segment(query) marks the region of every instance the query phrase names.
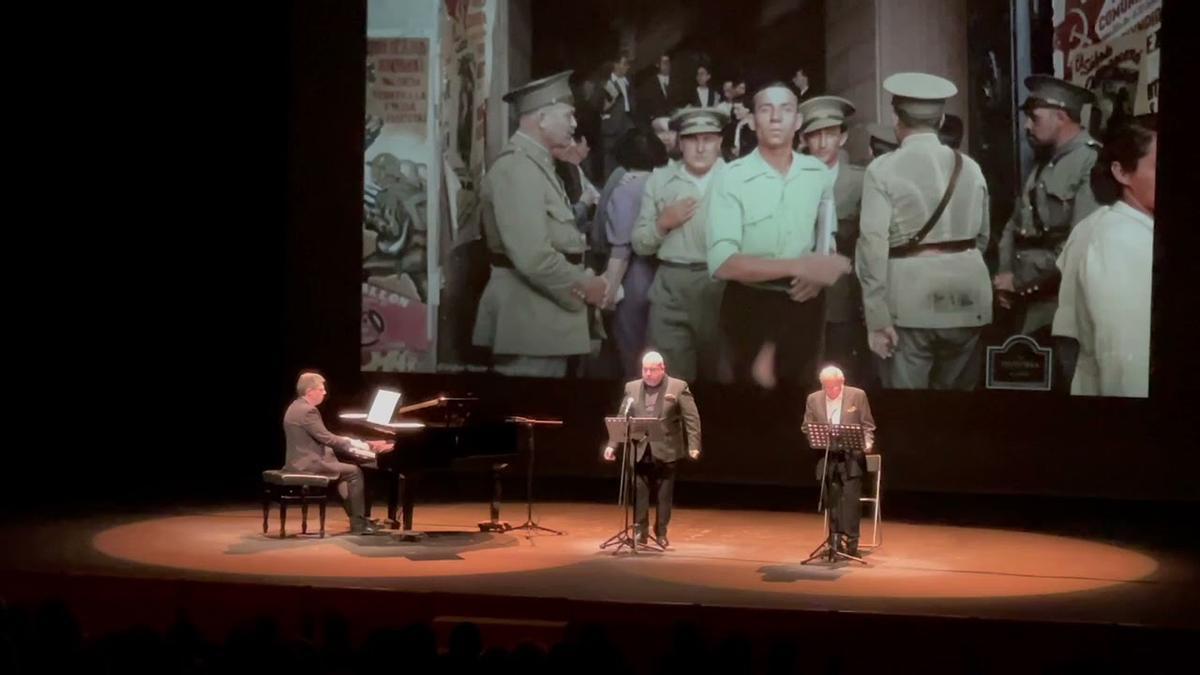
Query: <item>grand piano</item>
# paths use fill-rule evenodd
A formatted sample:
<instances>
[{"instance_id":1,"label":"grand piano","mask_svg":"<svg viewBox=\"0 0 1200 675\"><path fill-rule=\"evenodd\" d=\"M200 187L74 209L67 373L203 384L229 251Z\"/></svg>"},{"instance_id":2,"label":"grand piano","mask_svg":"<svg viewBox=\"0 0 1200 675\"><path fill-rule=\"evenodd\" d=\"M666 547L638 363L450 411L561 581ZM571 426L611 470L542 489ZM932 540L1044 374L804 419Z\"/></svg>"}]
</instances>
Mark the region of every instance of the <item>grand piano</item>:
<instances>
[{"instance_id":1,"label":"grand piano","mask_svg":"<svg viewBox=\"0 0 1200 675\"><path fill-rule=\"evenodd\" d=\"M339 418L392 439L393 449L377 453L357 449L350 459L364 466L378 469L395 477L389 480L387 523L393 529L401 528L406 532L412 532L413 509L420 476L427 471L450 468L465 462L490 465L493 479L493 489L489 519L480 523L480 529L501 531L507 527L499 520L500 496L500 475L506 465L520 454L522 418L496 417L480 410L479 399L471 397L441 396L398 408L389 421L371 421L365 413L342 413ZM397 510L402 510L401 519L397 519Z\"/></svg>"}]
</instances>

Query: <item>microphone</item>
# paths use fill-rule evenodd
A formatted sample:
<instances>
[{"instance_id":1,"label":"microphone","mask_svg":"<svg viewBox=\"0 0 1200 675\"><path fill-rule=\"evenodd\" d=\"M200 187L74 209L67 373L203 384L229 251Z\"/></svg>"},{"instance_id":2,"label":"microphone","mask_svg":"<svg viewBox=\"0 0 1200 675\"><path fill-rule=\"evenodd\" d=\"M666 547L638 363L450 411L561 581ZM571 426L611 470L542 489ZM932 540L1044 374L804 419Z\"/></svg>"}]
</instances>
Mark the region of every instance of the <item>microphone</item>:
<instances>
[{"instance_id":1,"label":"microphone","mask_svg":"<svg viewBox=\"0 0 1200 675\"><path fill-rule=\"evenodd\" d=\"M631 413L633 402L633 397L627 395L623 400L621 406L618 416L622 417L627 416Z\"/></svg>"}]
</instances>

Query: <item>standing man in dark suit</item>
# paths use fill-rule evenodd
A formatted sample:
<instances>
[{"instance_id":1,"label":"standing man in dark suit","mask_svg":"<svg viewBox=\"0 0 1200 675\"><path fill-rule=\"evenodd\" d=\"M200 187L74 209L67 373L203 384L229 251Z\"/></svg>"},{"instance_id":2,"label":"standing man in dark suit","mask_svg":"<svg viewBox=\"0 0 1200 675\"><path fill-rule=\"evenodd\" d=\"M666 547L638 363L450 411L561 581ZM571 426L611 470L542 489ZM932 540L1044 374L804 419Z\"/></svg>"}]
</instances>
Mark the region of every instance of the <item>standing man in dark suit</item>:
<instances>
[{"instance_id":1,"label":"standing man in dark suit","mask_svg":"<svg viewBox=\"0 0 1200 675\"><path fill-rule=\"evenodd\" d=\"M665 363L660 353L650 351L642 359L643 378L625 384L625 402L621 407L635 417L654 417L659 419L665 428L665 437L662 442L652 443L646 438L635 440L633 448L636 480L635 501L635 521L637 525L637 544L644 544L648 541L649 509L649 494L652 487L657 489L656 507L655 540L662 549L669 548L668 529L671 515L677 462L685 455L694 460L699 458L701 449L701 430L699 413L686 381L667 376ZM605 461L615 461L615 447L619 439L610 439L604 453Z\"/></svg>"},{"instance_id":2,"label":"standing man in dark suit","mask_svg":"<svg viewBox=\"0 0 1200 675\"><path fill-rule=\"evenodd\" d=\"M618 165L614 155L617 142L627 131L635 126L634 116L637 110L627 75L631 64L631 57L622 51L612 63L610 75L600 88L600 122L602 142L603 166L601 181L605 181L609 175Z\"/></svg>"},{"instance_id":3,"label":"standing man in dark suit","mask_svg":"<svg viewBox=\"0 0 1200 675\"><path fill-rule=\"evenodd\" d=\"M324 400L327 393L324 377L316 373L304 372L299 376L296 387L298 398L293 401L285 413L283 423L287 447L284 471L322 475L335 479L349 519L352 534L372 534L376 529L366 520L364 481L362 469L356 465L338 461L334 451L350 452L354 448L383 452L391 448L391 444L384 441L365 442L333 434L327 429L317 408Z\"/></svg>"},{"instance_id":4,"label":"standing man in dark suit","mask_svg":"<svg viewBox=\"0 0 1200 675\"><path fill-rule=\"evenodd\" d=\"M644 81L638 92L638 105L639 111L647 123L658 117L669 117L675 108L678 97L676 93L677 88L671 77L671 57L667 54L663 54L659 57L656 73Z\"/></svg>"},{"instance_id":5,"label":"standing man in dark suit","mask_svg":"<svg viewBox=\"0 0 1200 675\"><path fill-rule=\"evenodd\" d=\"M827 474L826 503L828 507L831 530L839 535L838 542L839 550L853 556L858 556L861 510L862 478L866 469L865 453L861 450L851 450L844 453L832 453L827 467L823 459L817 463L816 475L818 480ZM819 373L822 389L807 396L804 423L861 424L864 430L866 453L873 452L875 425L866 393L862 389L845 386L844 373L835 366L828 366Z\"/></svg>"}]
</instances>

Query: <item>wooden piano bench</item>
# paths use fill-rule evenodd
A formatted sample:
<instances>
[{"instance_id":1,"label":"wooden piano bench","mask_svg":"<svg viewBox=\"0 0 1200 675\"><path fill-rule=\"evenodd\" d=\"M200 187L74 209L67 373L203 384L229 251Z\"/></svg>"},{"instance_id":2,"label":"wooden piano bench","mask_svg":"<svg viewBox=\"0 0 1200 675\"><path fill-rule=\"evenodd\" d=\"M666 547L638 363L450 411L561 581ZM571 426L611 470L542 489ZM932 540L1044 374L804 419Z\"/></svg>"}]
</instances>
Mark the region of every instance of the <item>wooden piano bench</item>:
<instances>
[{"instance_id":1,"label":"wooden piano bench","mask_svg":"<svg viewBox=\"0 0 1200 675\"><path fill-rule=\"evenodd\" d=\"M263 521L262 530L264 535L268 532L268 521L271 502L280 504L280 522L279 537L284 539L288 504L300 503L302 516L301 534L307 534L308 505L313 502L319 506L319 534L322 539L325 535L326 507L330 478L321 475L286 472L279 470L263 471L263 492L262 499Z\"/></svg>"}]
</instances>

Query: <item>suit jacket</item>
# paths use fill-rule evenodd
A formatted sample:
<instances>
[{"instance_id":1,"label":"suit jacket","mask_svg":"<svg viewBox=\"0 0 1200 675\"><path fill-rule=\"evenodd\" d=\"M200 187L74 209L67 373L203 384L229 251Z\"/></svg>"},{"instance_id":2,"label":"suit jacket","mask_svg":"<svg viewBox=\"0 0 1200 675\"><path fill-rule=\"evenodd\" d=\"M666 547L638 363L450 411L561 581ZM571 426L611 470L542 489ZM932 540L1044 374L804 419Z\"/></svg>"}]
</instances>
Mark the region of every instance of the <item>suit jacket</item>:
<instances>
[{"instance_id":1,"label":"suit jacket","mask_svg":"<svg viewBox=\"0 0 1200 675\"><path fill-rule=\"evenodd\" d=\"M332 433L324 426L320 413L316 407L303 398L297 398L290 405L284 415L283 424L286 441L286 463L282 470L336 477L340 474L335 465L338 461L334 453L334 447L347 452L350 448L350 439Z\"/></svg>"},{"instance_id":2,"label":"suit jacket","mask_svg":"<svg viewBox=\"0 0 1200 675\"><path fill-rule=\"evenodd\" d=\"M635 440L635 457L640 460L648 446L655 460L672 463L683 457L691 450L701 450L701 432L700 419L696 405L687 383L681 379L666 377L657 407L658 417L666 426L665 442L651 443L646 439ZM624 391L625 396L633 398L632 416L637 417L647 417L644 402L644 381L639 379L626 383ZM609 445L614 447L625 439L610 439Z\"/></svg>"},{"instance_id":3,"label":"suit jacket","mask_svg":"<svg viewBox=\"0 0 1200 675\"><path fill-rule=\"evenodd\" d=\"M716 90L712 87L708 87L708 95L702 100L699 95L698 87L692 86L686 90L686 99L685 103L687 106L714 107L720 102L720 97Z\"/></svg>"},{"instance_id":4,"label":"suit jacket","mask_svg":"<svg viewBox=\"0 0 1200 675\"><path fill-rule=\"evenodd\" d=\"M867 446L873 450L875 425L865 390L844 385L842 397L842 409L840 424L861 424L864 428L864 434ZM826 397L823 389L811 394L807 397L804 419L805 422L828 423L828 412L826 406ZM847 453L846 468L848 477L857 477L865 474L865 458L862 450L854 450ZM816 474L819 480L824 471L823 461L818 463Z\"/></svg>"},{"instance_id":5,"label":"suit jacket","mask_svg":"<svg viewBox=\"0 0 1200 675\"><path fill-rule=\"evenodd\" d=\"M635 127L634 116L640 114L638 106L639 102L631 82L627 88L629 97L629 111L625 112L625 94L620 93L619 87L614 86L618 93L611 106L606 111L603 104L607 97L603 83L598 89L596 106L600 113L600 122L601 134L608 144L614 143L622 135L627 131ZM611 152L611 147L605 146L604 151Z\"/></svg>"},{"instance_id":6,"label":"suit jacket","mask_svg":"<svg viewBox=\"0 0 1200 675\"><path fill-rule=\"evenodd\" d=\"M670 84L665 94L656 74L643 81L637 92L637 112L642 115L647 123L657 117L670 115L675 108L676 96L675 92L676 84L675 78L670 78Z\"/></svg>"},{"instance_id":7,"label":"suit jacket","mask_svg":"<svg viewBox=\"0 0 1200 675\"><path fill-rule=\"evenodd\" d=\"M732 119L723 130L722 152L726 161L731 162L749 154L757 147L757 134L748 124L739 127L739 121ZM735 144L737 148L735 153Z\"/></svg>"}]
</instances>

